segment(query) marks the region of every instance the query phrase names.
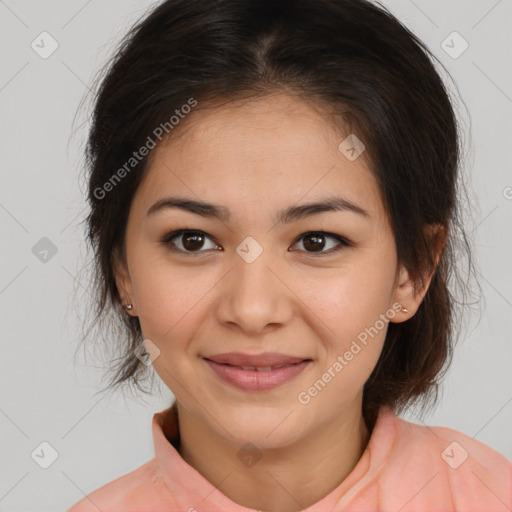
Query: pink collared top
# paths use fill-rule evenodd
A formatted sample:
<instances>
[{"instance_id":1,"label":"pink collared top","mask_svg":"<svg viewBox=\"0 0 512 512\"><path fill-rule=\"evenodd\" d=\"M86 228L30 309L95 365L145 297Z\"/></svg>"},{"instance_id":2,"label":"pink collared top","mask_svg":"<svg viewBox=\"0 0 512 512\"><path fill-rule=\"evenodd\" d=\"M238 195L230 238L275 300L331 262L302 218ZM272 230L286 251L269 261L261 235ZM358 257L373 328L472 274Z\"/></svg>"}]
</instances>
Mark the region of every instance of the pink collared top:
<instances>
[{"instance_id":1,"label":"pink collared top","mask_svg":"<svg viewBox=\"0 0 512 512\"><path fill-rule=\"evenodd\" d=\"M487 512L512 511L512 463L492 448L460 432L448 428L423 426L406 421L384 407L379 414L366 449L357 464L344 481L324 497L304 510L310 512L429 511L442 511ZM155 453L154 458L129 473L106 484L90 493L70 508L67 512L251 512L255 510L237 504L227 497L182 458L177 449L179 445L179 428L175 404L169 408L153 415L152 430Z\"/></svg>"}]
</instances>

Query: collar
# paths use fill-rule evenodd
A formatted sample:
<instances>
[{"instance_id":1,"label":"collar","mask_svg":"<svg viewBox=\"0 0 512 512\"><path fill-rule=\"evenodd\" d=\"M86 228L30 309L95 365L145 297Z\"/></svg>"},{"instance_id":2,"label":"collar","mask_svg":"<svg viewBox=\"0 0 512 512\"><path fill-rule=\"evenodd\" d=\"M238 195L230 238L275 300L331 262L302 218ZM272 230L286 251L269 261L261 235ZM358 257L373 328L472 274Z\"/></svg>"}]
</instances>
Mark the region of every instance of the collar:
<instances>
[{"instance_id":1,"label":"collar","mask_svg":"<svg viewBox=\"0 0 512 512\"><path fill-rule=\"evenodd\" d=\"M193 506L198 510L216 510L246 512L254 512L254 509L246 508L234 502L224 495L201 474L184 460L179 453L180 438L177 405L175 401L170 408L154 414L152 422L152 428L157 470L174 499L185 509ZM393 449L397 439L396 430L399 419L389 408L383 408L379 412L366 449L351 473L332 491L318 502L307 508L308 512L324 512L339 507L342 503L348 501L368 483L382 467Z\"/></svg>"}]
</instances>

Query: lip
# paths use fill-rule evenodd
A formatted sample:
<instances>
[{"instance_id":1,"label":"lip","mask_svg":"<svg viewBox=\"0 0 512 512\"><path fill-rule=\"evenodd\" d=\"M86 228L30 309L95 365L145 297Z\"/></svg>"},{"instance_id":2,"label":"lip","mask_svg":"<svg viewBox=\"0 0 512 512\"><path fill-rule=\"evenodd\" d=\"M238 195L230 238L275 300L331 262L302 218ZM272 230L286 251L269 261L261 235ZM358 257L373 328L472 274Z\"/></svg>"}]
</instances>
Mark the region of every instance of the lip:
<instances>
[{"instance_id":1,"label":"lip","mask_svg":"<svg viewBox=\"0 0 512 512\"><path fill-rule=\"evenodd\" d=\"M311 359L306 359L269 353L256 356L249 356L245 354L235 353L224 354L204 359L207 364L220 379L240 389L247 391L265 391L273 389L285 383L290 381L297 376L312 362ZM289 365L274 369L268 370L245 369L240 366L256 366L263 367ZM244 364L235 365L218 361L225 361L226 359Z\"/></svg>"},{"instance_id":2,"label":"lip","mask_svg":"<svg viewBox=\"0 0 512 512\"><path fill-rule=\"evenodd\" d=\"M300 363L305 360L309 360L309 358L303 357L298 357L277 353L268 352L252 355L239 352L231 352L227 353L219 354L208 356L204 358L219 364L228 364L234 366L253 366L258 367L275 366Z\"/></svg>"}]
</instances>

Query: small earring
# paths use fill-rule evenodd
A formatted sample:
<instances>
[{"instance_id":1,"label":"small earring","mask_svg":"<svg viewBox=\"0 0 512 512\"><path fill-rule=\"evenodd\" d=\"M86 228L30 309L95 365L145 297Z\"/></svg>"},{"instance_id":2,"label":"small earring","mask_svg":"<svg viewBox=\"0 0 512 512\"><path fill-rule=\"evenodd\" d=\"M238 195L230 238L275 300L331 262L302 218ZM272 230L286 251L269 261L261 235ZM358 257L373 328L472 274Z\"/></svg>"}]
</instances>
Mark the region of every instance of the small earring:
<instances>
[{"instance_id":1,"label":"small earring","mask_svg":"<svg viewBox=\"0 0 512 512\"><path fill-rule=\"evenodd\" d=\"M132 310L133 308L132 304L128 304L123 306L126 310Z\"/></svg>"},{"instance_id":2,"label":"small earring","mask_svg":"<svg viewBox=\"0 0 512 512\"><path fill-rule=\"evenodd\" d=\"M408 313L408 309L403 307L402 305L401 307L401 311L405 313Z\"/></svg>"}]
</instances>

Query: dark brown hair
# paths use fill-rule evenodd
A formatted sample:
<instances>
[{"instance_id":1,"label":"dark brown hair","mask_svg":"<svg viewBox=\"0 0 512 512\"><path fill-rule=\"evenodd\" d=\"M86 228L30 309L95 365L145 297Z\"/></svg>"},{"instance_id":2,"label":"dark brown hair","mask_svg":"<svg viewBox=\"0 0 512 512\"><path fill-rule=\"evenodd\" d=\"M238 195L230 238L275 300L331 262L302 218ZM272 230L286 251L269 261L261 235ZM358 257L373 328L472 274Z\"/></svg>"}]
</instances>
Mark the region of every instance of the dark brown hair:
<instances>
[{"instance_id":1,"label":"dark brown hair","mask_svg":"<svg viewBox=\"0 0 512 512\"><path fill-rule=\"evenodd\" d=\"M275 91L293 91L300 99L328 107L346 133L353 133L364 142L394 233L399 264L403 264L420 289L423 275L434 272L431 284L416 314L405 323L390 323L381 356L364 389L364 413L371 414L384 404L397 411L420 398L423 404L437 398L438 384L450 360L461 318L457 313L460 303L450 291L449 282L465 294L469 289L462 276L460 255L465 256L470 276L473 270L470 247L462 226L460 209L463 185L460 179L461 141L459 125L447 90L433 63L435 58L422 42L381 5L365 0L166 0L144 15L130 30L97 80L91 127L86 150L88 198L87 239L93 250L94 319L89 328L102 323L113 351L109 389L130 382L143 391L142 380L151 373L133 354L142 339L138 317L128 316L122 308L112 269L112 254L118 250L124 260L124 234L131 201L148 167L148 157L143 158L104 194L98 192L160 126L167 124L170 138L179 133L186 120L170 130L169 118L193 97L200 108L215 101L260 97ZM427 225L443 225L447 237L436 268L435 241L426 229Z\"/></svg>"}]
</instances>

